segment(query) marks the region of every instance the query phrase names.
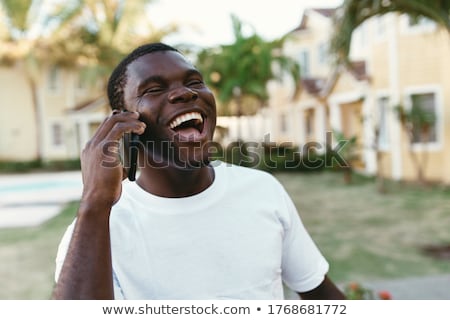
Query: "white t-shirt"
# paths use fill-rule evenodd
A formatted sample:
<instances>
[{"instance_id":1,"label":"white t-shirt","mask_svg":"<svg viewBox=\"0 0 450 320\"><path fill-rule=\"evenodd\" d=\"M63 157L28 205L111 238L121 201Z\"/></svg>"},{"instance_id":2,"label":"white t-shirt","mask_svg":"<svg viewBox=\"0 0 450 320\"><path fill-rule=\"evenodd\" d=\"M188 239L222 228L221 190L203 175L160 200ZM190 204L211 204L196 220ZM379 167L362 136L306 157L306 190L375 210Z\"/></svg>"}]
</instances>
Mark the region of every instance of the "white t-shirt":
<instances>
[{"instance_id":1,"label":"white t-shirt","mask_svg":"<svg viewBox=\"0 0 450 320\"><path fill-rule=\"evenodd\" d=\"M134 182L124 182L121 198L112 208L110 224L115 299L161 299L165 300L184 299L283 299L282 280L294 291L303 292L316 288L323 280L328 270L328 264L315 245L305 229L291 200L280 183L269 173L219 162L214 162L215 178L211 186L199 194L182 198L166 198L153 195L143 190ZM56 261L55 280L59 275L73 230L74 222L66 232L60 244Z\"/></svg>"}]
</instances>

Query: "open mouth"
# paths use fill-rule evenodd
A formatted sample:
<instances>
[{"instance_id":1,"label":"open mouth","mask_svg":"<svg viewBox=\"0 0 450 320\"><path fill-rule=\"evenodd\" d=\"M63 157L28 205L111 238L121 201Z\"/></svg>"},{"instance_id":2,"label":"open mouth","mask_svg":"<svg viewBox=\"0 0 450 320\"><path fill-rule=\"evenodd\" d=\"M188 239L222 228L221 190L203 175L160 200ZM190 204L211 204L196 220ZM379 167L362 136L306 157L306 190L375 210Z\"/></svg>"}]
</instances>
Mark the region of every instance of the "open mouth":
<instances>
[{"instance_id":1,"label":"open mouth","mask_svg":"<svg viewBox=\"0 0 450 320\"><path fill-rule=\"evenodd\" d=\"M183 136L187 137L192 136L197 137L203 132L204 126L204 120L202 115L198 112L191 112L183 114L178 116L170 122L169 127L174 131L178 133Z\"/></svg>"}]
</instances>

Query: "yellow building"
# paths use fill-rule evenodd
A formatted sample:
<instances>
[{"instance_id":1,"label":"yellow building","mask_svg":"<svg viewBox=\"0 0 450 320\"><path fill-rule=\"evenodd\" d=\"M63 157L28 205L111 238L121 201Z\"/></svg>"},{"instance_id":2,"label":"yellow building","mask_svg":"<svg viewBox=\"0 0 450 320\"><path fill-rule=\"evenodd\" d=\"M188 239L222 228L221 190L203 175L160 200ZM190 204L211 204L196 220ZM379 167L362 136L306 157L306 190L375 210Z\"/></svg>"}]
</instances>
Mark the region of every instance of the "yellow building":
<instances>
[{"instance_id":1,"label":"yellow building","mask_svg":"<svg viewBox=\"0 0 450 320\"><path fill-rule=\"evenodd\" d=\"M357 137L357 159L353 163L359 171L369 174L382 173L385 177L401 180L417 180L418 165L423 168L426 180L450 184L450 47L449 34L426 19L412 22L407 15L392 13L372 18L359 27L353 35L350 57L353 62L348 68L335 69L330 63L328 52L329 38L333 30L332 16L336 9L309 9L304 12L300 25L290 33L291 38L285 48L285 53L297 59L301 63L302 89L293 101L294 86L287 81L281 84L273 81L269 86L270 97L269 107L255 118L236 121L229 123L230 119L219 119L218 124L231 129L254 142L263 142L265 138L278 143L291 143L300 147L313 141L318 152L324 152L330 133L340 132L346 138ZM22 69L18 66L0 68L0 98L3 113L0 119L0 161L23 161L36 159L40 152L43 160L69 159L78 158L81 150L97 126L109 111L103 92L103 87L85 85L77 72L48 67L42 74L36 93L37 108L34 107L32 92ZM407 110L412 108L414 102L434 116L435 121L427 130L429 142L424 143L419 134L418 128L414 128L411 140L400 121L395 107L401 105Z\"/></svg>"},{"instance_id":2,"label":"yellow building","mask_svg":"<svg viewBox=\"0 0 450 320\"><path fill-rule=\"evenodd\" d=\"M79 157L80 152L90 135L88 131L90 123L98 123L105 115L104 107L98 112L82 112L80 107L93 105L89 102L97 101L100 90L99 86L88 85L77 71L64 70L54 67L43 68L36 90L35 101L33 97L33 92L24 72L19 64L13 66L0 68L0 81L2 85L0 91L0 97L2 112L0 119L0 161L31 161L40 157L45 161L53 160L74 159Z\"/></svg>"},{"instance_id":3,"label":"yellow building","mask_svg":"<svg viewBox=\"0 0 450 320\"><path fill-rule=\"evenodd\" d=\"M291 32L291 40L287 48L290 55L297 58L301 65L303 89L299 97L288 110L291 120L290 139L301 144L313 140L323 144L327 132L341 132L347 139L355 135L358 143L356 167L363 172L370 174L381 173L386 177L401 180L417 180L418 168L422 168L425 180L450 183L450 60L450 47L449 34L427 19L412 20L406 15L393 13L371 18L357 29L353 35L350 57L352 64L349 68L334 69L323 52L332 33L332 9L310 9L305 11L300 26ZM421 135L416 124L409 135L399 120L398 105L410 111L414 101L417 108L427 111L436 120L426 130L427 135ZM272 101L271 106L289 105L281 100ZM280 114L287 111L279 107L273 107Z\"/></svg>"}]
</instances>

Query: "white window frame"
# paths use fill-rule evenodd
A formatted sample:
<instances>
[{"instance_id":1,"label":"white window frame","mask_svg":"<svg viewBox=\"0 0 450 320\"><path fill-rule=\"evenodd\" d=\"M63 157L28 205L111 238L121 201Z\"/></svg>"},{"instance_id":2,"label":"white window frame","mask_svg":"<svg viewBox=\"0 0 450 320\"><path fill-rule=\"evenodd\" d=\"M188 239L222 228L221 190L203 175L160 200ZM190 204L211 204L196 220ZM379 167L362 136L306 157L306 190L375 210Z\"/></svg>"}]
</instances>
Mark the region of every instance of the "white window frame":
<instances>
[{"instance_id":1,"label":"white window frame","mask_svg":"<svg viewBox=\"0 0 450 320\"><path fill-rule=\"evenodd\" d=\"M366 49L368 47L370 39L370 33L368 21L365 21L358 27L360 32L359 37L360 46L362 49Z\"/></svg>"},{"instance_id":2,"label":"white window frame","mask_svg":"<svg viewBox=\"0 0 450 320\"><path fill-rule=\"evenodd\" d=\"M50 145L52 149L61 149L65 144L64 125L62 121L60 121L54 120L49 123L50 135ZM59 127L60 132L59 133L60 136L56 139L55 138L55 127ZM55 143L58 142L59 140L59 143Z\"/></svg>"},{"instance_id":3,"label":"white window frame","mask_svg":"<svg viewBox=\"0 0 450 320\"><path fill-rule=\"evenodd\" d=\"M306 106L303 106L302 110L301 108L303 120L303 134L305 138L305 140L307 136L309 138L312 134L314 137L317 133L316 126L316 109L315 105L310 105ZM306 113L311 111L312 110L313 110L314 116L313 122L311 125L313 126L311 127L312 131L310 132L309 133L307 129L308 125L307 122Z\"/></svg>"},{"instance_id":4,"label":"white window frame","mask_svg":"<svg viewBox=\"0 0 450 320\"><path fill-rule=\"evenodd\" d=\"M388 92L378 92L375 97L376 119L379 131L380 130L377 143L378 145L378 150L386 152L390 150L392 141L391 142L392 129L390 124L391 120L390 120L393 115L392 113L393 111L391 105L391 98ZM387 103L385 107L385 111L384 117L386 128L387 128L386 133L387 141L383 142L380 140L381 134L381 127L380 125L382 121L380 111L380 105L379 103L381 99L387 99Z\"/></svg>"},{"instance_id":5,"label":"white window frame","mask_svg":"<svg viewBox=\"0 0 450 320\"><path fill-rule=\"evenodd\" d=\"M47 75L47 91L53 94L57 94L60 92L62 83L62 71L59 67L55 66L51 66L48 70Z\"/></svg>"},{"instance_id":6,"label":"white window frame","mask_svg":"<svg viewBox=\"0 0 450 320\"><path fill-rule=\"evenodd\" d=\"M288 114L286 112L282 112L280 115L280 132L283 134L287 134L289 131Z\"/></svg>"},{"instance_id":7,"label":"white window frame","mask_svg":"<svg viewBox=\"0 0 450 320\"><path fill-rule=\"evenodd\" d=\"M382 14L384 15L379 15L374 18L373 26L374 30L373 29L374 35L374 42L377 43L385 41L387 39L388 27L388 23L389 19L388 18L388 14Z\"/></svg>"},{"instance_id":8,"label":"white window frame","mask_svg":"<svg viewBox=\"0 0 450 320\"><path fill-rule=\"evenodd\" d=\"M300 50L299 55L300 73L302 78L308 77L311 76L311 53L309 49L308 48L304 48ZM306 70L308 72L305 72L305 68ZM306 59L303 58L306 57Z\"/></svg>"},{"instance_id":9,"label":"white window frame","mask_svg":"<svg viewBox=\"0 0 450 320\"><path fill-rule=\"evenodd\" d=\"M436 130L436 142L423 143L419 142L413 143L412 148L413 151L443 151L443 140L444 136L443 131L443 99L442 90L441 86L436 84L437 85L432 85L416 86L406 87L404 91L404 103L406 110L411 110L412 106L412 101L411 96L421 94L434 94L435 96L436 124L435 122Z\"/></svg>"},{"instance_id":10,"label":"white window frame","mask_svg":"<svg viewBox=\"0 0 450 320\"><path fill-rule=\"evenodd\" d=\"M319 65L327 65L328 61L328 53L329 47L327 42L320 42L317 47L317 60Z\"/></svg>"}]
</instances>

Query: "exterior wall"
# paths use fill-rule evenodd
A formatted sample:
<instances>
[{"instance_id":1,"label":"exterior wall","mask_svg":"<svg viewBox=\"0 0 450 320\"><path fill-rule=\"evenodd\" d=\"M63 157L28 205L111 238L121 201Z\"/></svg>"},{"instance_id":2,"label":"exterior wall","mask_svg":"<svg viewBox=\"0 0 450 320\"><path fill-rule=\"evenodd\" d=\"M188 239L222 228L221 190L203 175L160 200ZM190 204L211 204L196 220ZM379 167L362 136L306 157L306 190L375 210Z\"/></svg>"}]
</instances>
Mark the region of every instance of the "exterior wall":
<instances>
[{"instance_id":1,"label":"exterior wall","mask_svg":"<svg viewBox=\"0 0 450 320\"><path fill-rule=\"evenodd\" d=\"M380 170L381 175L385 177L392 177L392 157L390 152L384 152L380 151L379 159L377 164L378 166L378 170Z\"/></svg>"},{"instance_id":2,"label":"exterior wall","mask_svg":"<svg viewBox=\"0 0 450 320\"><path fill-rule=\"evenodd\" d=\"M362 145L361 157L366 172L373 174L378 169L388 178L411 180L416 179L416 170L410 156L411 151L423 158L426 153L426 178L450 184L450 61L450 48L449 33L430 24L423 27L407 27L407 16L391 14L370 19L354 34L351 53L352 59L365 59L370 81L358 81L351 73L343 71L338 74L336 79L331 79L332 67L325 61L319 61L320 49L328 40L331 33L331 20L309 9L306 29L292 33L291 41L285 46L285 53L297 59L302 51L308 50L310 77L325 78L334 84L324 96L314 96L304 90L297 100L292 101L293 86L289 82L269 84L270 107L254 117L243 117L240 122L242 138L248 141L261 142L268 133L271 141L280 143L289 142L300 145L309 141L325 142L326 131L339 130L347 134L356 133ZM69 112L73 107L99 94L103 89L95 86L90 89L81 89L77 87L78 77L76 71L58 71L56 78L51 79L51 67L43 72L37 94L42 107L42 149L45 160L75 158L92 134L93 129L107 113L105 104L82 112ZM0 160L33 160L37 153L35 110L33 110L31 92L19 66L9 68L0 68L0 101L3 115L0 119ZM415 145L411 150L407 137L401 128L393 106L400 103L408 107L410 93L428 91L436 93L438 117L438 143L425 146ZM389 97L390 108L387 118L389 129L389 145L381 147L382 163L376 163L376 155L370 146L373 141L377 115L377 99L381 96ZM233 141L237 133L237 119L218 119L218 124L228 128L227 142ZM357 109L362 119L360 123L351 115L350 108ZM55 141L55 133L60 130L60 141ZM351 127L358 128L347 132Z\"/></svg>"},{"instance_id":3,"label":"exterior wall","mask_svg":"<svg viewBox=\"0 0 450 320\"><path fill-rule=\"evenodd\" d=\"M388 54L389 50L387 41L373 45L373 50L370 56L371 62L373 67L371 71L371 76L372 80L371 84L375 90L389 88L390 84L389 74L390 70L389 68L380 68L379 66L389 66L389 56Z\"/></svg>"},{"instance_id":4,"label":"exterior wall","mask_svg":"<svg viewBox=\"0 0 450 320\"><path fill-rule=\"evenodd\" d=\"M71 139L67 139L66 146L67 146L68 154L70 154L70 158L74 158L78 157L86 144L90 139L93 135L95 131L98 127L105 117L104 106L101 105L100 107L74 112L68 112L67 131L71 133Z\"/></svg>"},{"instance_id":5,"label":"exterior wall","mask_svg":"<svg viewBox=\"0 0 450 320\"><path fill-rule=\"evenodd\" d=\"M377 109L377 98L382 94L390 98L389 125L389 145L381 150L382 158L382 163L378 164L382 173L387 177L408 180L415 180L417 175L416 169L411 159L411 151L427 161L425 176L427 180L434 181L450 182L450 156L448 140L450 136L449 120L450 116L449 104L450 94L450 63L448 58L450 54L450 45L447 32L436 28L433 24L412 27L408 25L407 17L403 15L389 14L385 16L385 28L383 36L376 36L377 25L380 18L372 18L364 24L363 30L358 30L355 34L352 45L353 58L365 58L368 67L371 80L369 90L375 94L367 95L371 105L369 113L376 117ZM406 107L410 106L410 94L424 92L434 92L436 101L438 126L438 142L425 145L415 144L411 149L408 138L400 126L394 106L400 104ZM351 88L334 88L332 92L343 92ZM361 40L362 33L370 40L362 45Z\"/></svg>"},{"instance_id":6,"label":"exterior wall","mask_svg":"<svg viewBox=\"0 0 450 320\"><path fill-rule=\"evenodd\" d=\"M440 67L441 77L441 82L443 87L442 94L443 103L442 114L442 119L444 119L444 123L442 132L443 138L443 157L441 169L442 179L444 184L450 185L450 71L449 73L450 67L450 51L449 34L443 30L439 35L440 41L444 47L441 54L444 58L439 61Z\"/></svg>"},{"instance_id":7,"label":"exterior wall","mask_svg":"<svg viewBox=\"0 0 450 320\"><path fill-rule=\"evenodd\" d=\"M260 143L264 142L265 137L271 133L271 122L269 117L263 112L253 116L229 117L218 117L217 122L217 127L224 128L227 130L222 134L220 129L216 130L215 139L225 147L231 143L236 142L238 138L238 132L240 133L240 137L243 141Z\"/></svg>"},{"instance_id":8,"label":"exterior wall","mask_svg":"<svg viewBox=\"0 0 450 320\"><path fill-rule=\"evenodd\" d=\"M403 104L408 107L408 101L410 94L431 92L435 93L437 113L437 121L438 139L437 143L429 143L425 145L417 144L412 147L413 152L426 163L425 170L425 178L430 181L450 181L448 173L448 164L445 160L446 150L449 146L445 143L449 134L448 103L450 99L448 92L450 88L447 72L443 71L448 64L449 50L448 34L439 31L431 27L427 30L408 32L406 28L400 29L398 44L398 52L399 70L398 75ZM412 162L408 143L405 143L402 154L403 162L403 175L405 180L414 180L417 176L416 169ZM446 173L443 175L443 168Z\"/></svg>"},{"instance_id":9,"label":"exterior wall","mask_svg":"<svg viewBox=\"0 0 450 320\"><path fill-rule=\"evenodd\" d=\"M362 105L361 101L347 103L340 105L341 118L342 124L342 130L341 130L345 137L357 136L360 140L363 135L362 110Z\"/></svg>"},{"instance_id":10,"label":"exterior wall","mask_svg":"<svg viewBox=\"0 0 450 320\"><path fill-rule=\"evenodd\" d=\"M329 93L329 97L336 94L341 95L345 94L348 96L352 95L352 94L356 96L359 94L355 93L359 90L357 82L354 77L349 74L349 73L344 71L340 73L338 78L332 89L333 90ZM349 97L347 100L352 98Z\"/></svg>"},{"instance_id":11,"label":"exterior wall","mask_svg":"<svg viewBox=\"0 0 450 320\"><path fill-rule=\"evenodd\" d=\"M327 56L322 54L322 49L325 53L328 48L328 44L332 26L331 24L331 20L312 10L307 10L305 13L307 21L307 29L297 31L291 34L291 41L285 45L285 53L295 58L300 59L300 55L303 50L309 52L309 59L310 63L308 68L310 72L310 75L317 77L325 77L329 76L330 66ZM303 72L301 77L310 77Z\"/></svg>"},{"instance_id":12,"label":"exterior wall","mask_svg":"<svg viewBox=\"0 0 450 320\"><path fill-rule=\"evenodd\" d=\"M295 143L300 146L309 142L316 142L323 145L326 139L327 123L327 115L325 111L325 107L321 101L306 92L303 92L297 104L297 108L295 115L297 118L296 136Z\"/></svg>"},{"instance_id":13,"label":"exterior wall","mask_svg":"<svg viewBox=\"0 0 450 320\"><path fill-rule=\"evenodd\" d=\"M349 139L356 136L356 145L354 148L355 156L352 160L352 166L361 170L366 170L366 163L363 161L365 157L364 153L365 149L366 139L364 129L364 118L363 114L365 93L362 89L360 84L356 84L354 79L352 86L351 76L343 73L338 79L328 98L328 104L330 108L330 121L332 132L343 134L344 139Z\"/></svg>"},{"instance_id":14,"label":"exterior wall","mask_svg":"<svg viewBox=\"0 0 450 320\"><path fill-rule=\"evenodd\" d=\"M70 70L62 70L58 69L56 82L51 80L51 69L45 71L41 76L42 89L42 95L45 106L45 117L43 146L46 159L50 160L75 158L79 157L80 152L86 143L85 138L81 139L79 135L79 123L85 123L79 119L76 123L68 116L71 109L79 103L93 97L98 96L99 88L94 86L92 91L86 88L79 88L78 82L79 82L78 74ZM92 121L97 124L100 122L95 114L99 112L97 109L92 115L81 112L82 117L86 117L88 126ZM55 141L55 126L60 126L61 134L60 144ZM105 112L99 111L106 114L106 107L100 109L105 109ZM96 120L91 120L93 116ZM92 136L91 132L88 137Z\"/></svg>"},{"instance_id":15,"label":"exterior wall","mask_svg":"<svg viewBox=\"0 0 450 320\"><path fill-rule=\"evenodd\" d=\"M413 151L417 158L424 171L424 177L427 181L434 182L443 181L443 175L442 168L439 164L445 165L444 162L444 156L443 152L431 152ZM417 180L417 168L410 154L406 154L404 158L404 164L403 162L405 177L404 175L404 180ZM410 151L406 147L402 149L405 153Z\"/></svg>"},{"instance_id":16,"label":"exterior wall","mask_svg":"<svg viewBox=\"0 0 450 320\"><path fill-rule=\"evenodd\" d=\"M411 26L406 15L390 13L385 15L374 17L367 21L354 32L350 54L351 60L365 60L369 81L360 81L347 71L338 71L336 80L331 78L331 66L320 67L311 60L310 70L313 78L325 77L332 85L324 95L326 110L319 115L321 101L302 94L297 102L299 110L291 110L292 117L301 117L299 123L300 141L304 143L312 139L317 139L317 128L312 132L307 132L312 123L320 123L319 118L326 119L325 129L340 131L347 135L357 134L361 149L361 160L365 173L374 174L379 170L386 177L395 179L416 180L417 171L411 159L411 152L426 161L425 178L431 181L438 180L450 185L450 71L450 44L448 32L438 29L434 23L427 23ZM438 139L436 143L415 144L411 147L407 136L401 126L395 107L400 104L407 108L411 106L411 94L434 93L437 116ZM308 20L303 29L295 34L288 51L294 57L298 57L300 51L307 49L311 52L330 34L332 26L324 22L326 18L320 17L313 11L306 11ZM381 161L377 161L377 152L374 148L376 135L375 129L379 127L381 107L379 104L381 96L388 99L383 116L387 136L383 136L387 141L380 145L378 151ZM356 107L358 115L353 115ZM356 120L360 115L361 121Z\"/></svg>"},{"instance_id":17,"label":"exterior wall","mask_svg":"<svg viewBox=\"0 0 450 320\"><path fill-rule=\"evenodd\" d=\"M94 86L90 89L78 88L78 75L76 71L58 70L51 76L51 68L44 68L37 83L37 92L40 114L39 119L41 131L40 143L37 141L36 112L33 107L31 90L26 80L24 72L19 65L0 68L0 82L2 86L0 93L0 99L5 116L0 117L0 133L2 138L0 142L0 161L29 161L37 158L38 142L41 146L41 154L44 161L49 160L78 158L80 149L77 125L68 115L69 111L77 104L99 94L99 88Z\"/></svg>"},{"instance_id":18,"label":"exterior wall","mask_svg":"<svg viewBox=\"0 0 450 320\"><path fill-rule=\"evenodd\" d=\"M291 141L295 144L301 146L309 142L317 142L324 146L326 142L327 133L338 128L333 128L333 124L330 124L330 111L325 100L314 94L310 94L307 90L303 90L301 94L294 103L282 103L278 102L272 105L283 105L282 111L277 111L288 115L290 128L280 135L277 129L277 137L285 141ZM304 14L303 28L292 33L290 40L285 47L285 53L296 59L301 63L301 53L305 51L309 52L309 73L305 74L303 66L302 78L329 79L333 70L328 57L323 57L322 52L323 49L328 50L328 44L332 29L332 19L321 14L313 10L306 10ZM337 85L346 88L332 88L337 92L353 90L353 84L354 80L351 76L344 78Z\"/></svg>"},{"instance_id":19,"label":"exterior wall","mask_svg":"<svg viewBox=\"0 0 450 320\"><path fill-rule=\"evenodd\" d=\"M26 161L33 160L36 156L37 149L36 146L36 137L35 114L32 105L32 98L26 80L23 75L17 67L11 68L4 67L0 69L0 83L2 84L0 90L0 101L2 113L0 120L0 161Z\"/></svg>"}]
</instances>

